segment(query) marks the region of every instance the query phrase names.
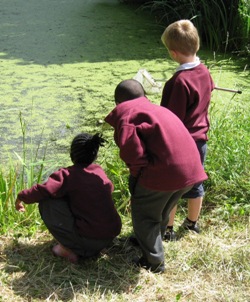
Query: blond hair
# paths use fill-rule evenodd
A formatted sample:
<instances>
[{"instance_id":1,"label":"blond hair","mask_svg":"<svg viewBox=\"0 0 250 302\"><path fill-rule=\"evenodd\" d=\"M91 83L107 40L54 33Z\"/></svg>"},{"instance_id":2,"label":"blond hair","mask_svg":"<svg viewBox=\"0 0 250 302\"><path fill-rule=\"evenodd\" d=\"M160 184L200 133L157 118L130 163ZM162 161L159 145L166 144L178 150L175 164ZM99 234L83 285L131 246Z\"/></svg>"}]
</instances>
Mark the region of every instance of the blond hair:
<instances>
[{"instance_id":1,"label":"blond hair","mask_svg":"<svg viewBox=\"0 0 250 302\"><path fill-rule=\"evenodd\" d=\"M162 35L161 39L166 48L170 50L177 51L185 55L195 55L196 53L199 49L200 45L200 41L198 32L196 28L191 21L187 20L179 20L169 25L165 30Z\"/></svg>"}]
</instances>

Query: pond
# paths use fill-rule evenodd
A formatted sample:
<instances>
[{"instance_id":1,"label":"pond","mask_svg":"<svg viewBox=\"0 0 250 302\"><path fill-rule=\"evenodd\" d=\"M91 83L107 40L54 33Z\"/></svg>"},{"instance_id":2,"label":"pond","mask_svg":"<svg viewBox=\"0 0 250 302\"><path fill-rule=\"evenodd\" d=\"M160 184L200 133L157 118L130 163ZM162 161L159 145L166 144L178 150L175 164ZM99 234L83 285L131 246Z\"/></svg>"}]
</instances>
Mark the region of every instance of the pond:
<instances>
[{"instance_id":1,"label":"pond","mask_svg":"<svg viewBox=\"0 0 250 302\"><path fill-rule=\"evenodd\" d=\"M41 147L48 143L47 152L59 160L67 154L68 145L73 136L80 131L100 131L101 122L113 107L113 92L116 86L121 80L133 77L141 67L160 73L161 63L166 58L166 51L159 41L162 29L148 14L125 5L115 0L74 0L70 1L52 0L2 0L0 11L0 65L1 69L0 92L0 126L1 144L0 161L5 162L8 157L12 157L14 153L22 154L23 134L21 130L20 117L25 126L25 138L28 144L31 140L33 145ZM158 72L154 64L159 59ZM161 73L159 77L166 77Z\"/></svg>"},{"instance_id":2,"label":"pond","mask_svg":"<svg viewBox=\"0 0 250 302\"><path fill-rule=\"evenodd\" d=\"M0 105L0 124L1 146L0 159L2 164L17 154L22 156L23 141L36 149L38 145L41 153L47 144L47 154L59 163L65 164L68 159L68 147L72 138L81 131L88 131L92 133L102 131L103 119L114 107L113 94L116 85L122 80L133 77L140 68L145 68L158 79L168 79L175 70L176 64L169 59L166 51L160 40L164 27L156 23L154 17L145 12L126 5L117 0L2 0L0 11ZM152 95L150 100L160 103L160 95ZM110 135L108 129L104 134Z\"/></svg>"}]
</instances>

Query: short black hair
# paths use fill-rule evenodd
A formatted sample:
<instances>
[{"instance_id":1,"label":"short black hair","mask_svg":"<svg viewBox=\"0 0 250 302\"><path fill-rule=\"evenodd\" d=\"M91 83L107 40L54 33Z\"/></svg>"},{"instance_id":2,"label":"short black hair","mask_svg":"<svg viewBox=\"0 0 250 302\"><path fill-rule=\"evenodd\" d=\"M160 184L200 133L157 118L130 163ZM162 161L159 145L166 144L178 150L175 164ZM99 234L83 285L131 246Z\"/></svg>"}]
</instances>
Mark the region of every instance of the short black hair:
<instances>
[{"instance_id":1,"label":"short black hair","mask_svg":"<svg viewBox=\"0 0 250 302\"><path fill-rule=\"evenodd\" d=\"M97 133L93 135L86 133L79 133L73 140L71 144L70 155L71 159L74 164L82 164L86 165L86 166L90 164L96 159L99 148L99 147L104 145L105 141L99 133Z\"/></svg>"},{"instance_id":2,"label":"short black hair","mask_svg":"<svg viewBox=\"0 0 250 302\"><path fill-rule=\"evenodd\" d=\"M136 80L132 79L128 79L121 82L116 87L114 95L116 104L122 103L122 102L135 99L140 97L145 96L145 92L141 83Z\"/></svg>"}]
</instances>

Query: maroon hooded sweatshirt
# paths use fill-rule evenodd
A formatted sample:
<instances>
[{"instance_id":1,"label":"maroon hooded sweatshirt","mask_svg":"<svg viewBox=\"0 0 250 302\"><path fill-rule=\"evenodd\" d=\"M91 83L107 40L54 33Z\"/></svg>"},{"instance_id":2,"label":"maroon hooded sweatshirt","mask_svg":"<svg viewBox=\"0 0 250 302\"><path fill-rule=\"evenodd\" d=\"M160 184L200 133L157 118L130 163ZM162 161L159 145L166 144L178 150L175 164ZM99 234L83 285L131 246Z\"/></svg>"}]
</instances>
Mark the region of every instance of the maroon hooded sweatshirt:
<instances>
[{"instance_id":1,"label":"maroon hooded sweatshirt","mask_svg":"<svg viewBox=\"0 0 250 302\"><path fill-rule=\"evenodd\" d=\"M188 131L178 117L167 109L161 106L153 104L145 97L134 99L118 104L110 114L104 120L114 128L114 138L117 145L120 149L120 156L129 168L131 175L138 178L139 184L149 189L161 191L175 191L195 184L206 180L207 176L201 163L199 154L195 143Z\"/></svg>"},{"instance_id":2,"label":"maroon hooded sweatshirt","mask_svg":"<svg viewBox=\"0 0 250 302\"><path fill-rule=\"evenodd\" d=\"M75 217L75 221L78 233L87 238L100 239L109 239L113 238L119 234L121 230L121 219L115 208L112 198L113 184L108 178L103 169L98 164L91 164L87 167L78 164L69 167L60 169L52 174L44 184L35 184L32 188L23 190L18 194L18 198L25 203L29 204L43 200L50 199L49 202L53 202L53 199L58 199L62 198L68 200L72 212Z\"/></svg>"}]
</instances>

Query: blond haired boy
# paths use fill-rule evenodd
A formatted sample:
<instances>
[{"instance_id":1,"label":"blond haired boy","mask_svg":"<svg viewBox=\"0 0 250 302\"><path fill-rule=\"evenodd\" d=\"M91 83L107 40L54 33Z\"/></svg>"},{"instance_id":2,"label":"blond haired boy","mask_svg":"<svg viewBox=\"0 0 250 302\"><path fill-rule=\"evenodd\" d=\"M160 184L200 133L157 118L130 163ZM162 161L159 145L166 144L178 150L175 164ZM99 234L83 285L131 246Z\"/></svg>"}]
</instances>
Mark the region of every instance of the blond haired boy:
<instances>
[{"instance_id":1,"label":"blond haired boy","mask_svg":"<svg viewBox=\"0 0 250 302\"><path fill-rule=\"evenodd\" d=\"M162 93L161 106L168 108L179 117L195 141L200 154L201 162L204 166L204 162L207 150L207 134L209 127L208 109L211 97L211 93L214 88L214 84L210 74L206 66L202 64L196 54L200 46L200 41L197 29L190 20L181 20L173 23L168 26L163 33L161 38L163 43L167 49L171 58L179 64L174 75L166 82ZM200 214L204 193L203 183L197 184L187 193L182 197L188 199L188 214L182 225L183 229L192 230L199 234L200 230L197 221ZM176 235L173 229L174 219L176 207L171 212L165 236L165 240L175 240Z\"/></svg>"}]
</instances>

